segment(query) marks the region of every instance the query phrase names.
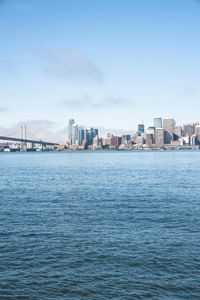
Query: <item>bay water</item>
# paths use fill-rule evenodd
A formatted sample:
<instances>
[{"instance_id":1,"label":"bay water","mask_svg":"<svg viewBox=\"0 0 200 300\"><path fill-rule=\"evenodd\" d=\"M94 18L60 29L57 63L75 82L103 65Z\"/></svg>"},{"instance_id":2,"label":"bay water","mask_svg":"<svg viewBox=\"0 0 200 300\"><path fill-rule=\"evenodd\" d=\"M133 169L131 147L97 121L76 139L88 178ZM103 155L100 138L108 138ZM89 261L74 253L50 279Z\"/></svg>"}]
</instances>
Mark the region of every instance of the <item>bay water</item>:
<instances>
[{"instance_id":1,"label":"bay water","mask_svg":"<svg viewBox=\"0 0 200 300\"><path fill-rule=\"evenodd\" d=\"M85 151L79 152L5 153L0 153L0 299L156 299L200 299L200 151L121 151Z\"/></svg>"}]
</instances>

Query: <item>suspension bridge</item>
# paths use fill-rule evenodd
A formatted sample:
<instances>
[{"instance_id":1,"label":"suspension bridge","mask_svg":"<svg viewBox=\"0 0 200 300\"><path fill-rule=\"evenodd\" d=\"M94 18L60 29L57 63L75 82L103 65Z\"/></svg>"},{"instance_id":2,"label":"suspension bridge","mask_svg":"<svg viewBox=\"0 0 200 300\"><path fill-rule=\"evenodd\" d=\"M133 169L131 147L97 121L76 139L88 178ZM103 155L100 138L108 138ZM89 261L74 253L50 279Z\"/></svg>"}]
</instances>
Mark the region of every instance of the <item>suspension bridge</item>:
<instances>
[{"instance_id":1,"label":"suspension bridge","mask_svg":"<svg viewBox=\"0 0 200 300\"><path fill-rule=\"evenodd\" d=\"M15 137L14 134L7 134L4 136L5 135L0 135L0 141L13 142L24 144L37 144L45 147L48 146L56 146L60 145L58 143L46 141L39 139L33 135L30 131L31 130L28 130L26 125L22 125L20 129L20 137Z\"/></svg>"}]
</instances>

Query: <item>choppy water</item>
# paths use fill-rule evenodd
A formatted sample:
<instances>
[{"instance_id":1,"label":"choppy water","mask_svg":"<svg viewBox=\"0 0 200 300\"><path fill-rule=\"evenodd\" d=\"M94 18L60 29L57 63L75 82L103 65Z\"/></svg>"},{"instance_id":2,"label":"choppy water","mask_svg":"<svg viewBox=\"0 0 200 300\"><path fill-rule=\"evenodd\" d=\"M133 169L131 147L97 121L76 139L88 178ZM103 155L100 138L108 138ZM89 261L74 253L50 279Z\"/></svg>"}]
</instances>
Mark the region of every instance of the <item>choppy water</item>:
<instances>
[{"instance_id":1,"label":"choppy water","mask_svg":"<svg viewBox=\"0 0 200 300\"><path fill-rule=\"evenodd\" d=\"M0 153L0 299L165 299L200 299L200 152L104 152L60 153Z\"/></svg>"}]
</instances>

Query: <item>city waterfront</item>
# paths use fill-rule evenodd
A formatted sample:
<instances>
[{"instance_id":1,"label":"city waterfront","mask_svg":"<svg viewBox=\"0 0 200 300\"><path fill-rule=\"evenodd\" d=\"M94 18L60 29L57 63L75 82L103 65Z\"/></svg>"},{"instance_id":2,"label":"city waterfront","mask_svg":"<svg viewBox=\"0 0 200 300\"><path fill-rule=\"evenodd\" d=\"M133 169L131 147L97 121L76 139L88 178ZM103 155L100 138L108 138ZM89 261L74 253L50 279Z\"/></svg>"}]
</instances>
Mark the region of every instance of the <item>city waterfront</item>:
<instances>
[{"instance_id":1,"label":"city waterfront","mask_svg":"<svg viewBox=\"0 0 200 300\"><path fill-rule=\"evenodd\" d=\"M65 129L67 133L64 143L48 142L37 138L28 130L26 125L20 126L20 137L0 136L0 140L5 141L0 143L0 152L15 152L20 151L24 152L29 151L45 151L88 150L166 150L200 150L200 126L199 122L184 124L180 126L176 126L176 121L172 118L163 118L160 117L153 120L154 126L149 126L145 132L145 124L138 124L137 131L133 131L132 134L115 135L111 133L107 133L106 137L102 138L99 134L99 128L85 128L77 124L74 119L69 119L67 128Z\"/></svg>"},{"instance_id":2,"label":"city waterfront","mask_svg":"<svg viewBox=\"0 0 200 300\"><path fill-rule=\"evenodd\" d=\"M200 277L200 199L199 170L200 156L199 151L95 151L71 152L40 152L0 153L0 190L1 194L0 209L0 266L0 299L164 299L199 299L200 291L199 285Z\"/></svg>"}]
</instances>

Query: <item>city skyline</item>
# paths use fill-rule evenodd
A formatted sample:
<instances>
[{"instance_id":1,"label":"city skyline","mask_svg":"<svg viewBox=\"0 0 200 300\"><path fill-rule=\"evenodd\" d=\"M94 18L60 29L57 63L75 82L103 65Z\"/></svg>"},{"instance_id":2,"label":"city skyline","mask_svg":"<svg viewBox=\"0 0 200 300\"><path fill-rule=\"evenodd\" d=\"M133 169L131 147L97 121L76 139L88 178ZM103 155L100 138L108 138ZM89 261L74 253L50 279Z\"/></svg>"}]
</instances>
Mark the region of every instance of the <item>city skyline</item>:
<instances>
[{"instance_id":1,"label":"city skyline","mask_svg":"<svg viewBox=\"0 0 200 300\"><path fill-rule=\"evenodd\" d=\"M112 130L108 132L103 137L100 128L80 126L75 119L69 119L65 132L65 141L60 143L55 143L53 140L47 141L38 137L28 128L26 124L20 126L20 136L8 135L4 135L0 136L1 140L0 147L0 151L12 151L45 151L44 147L50 147L49 150L99 150L117 149L122 150L139 150L143 149L148 150L186 149L191 149L196 150L200 148L200 122L181 124L182 125L177 124L175 119L169 118L156 117L154 118L151 126L146 126L144 122L137 125L137 130L132 130L127 133L115 134Z\"/></svg>"},{"instance_id":2,"label":"city skyline","mask_svg":"<svg viewBox=\"0 0 200 300\"><path fill-rule=\"evenodd\" d=\"M200 6L198 1L182 0L171 0L163 2L157 0L125 1L106 1L92 2L88 0L84 1L42 1L10 0L0 2L0 36L1 40L0 59L0 127L13 128L18 121L29 122L37 128L42 127L46 123L50 135L58 131L53 127L58 127L60 132L64 130L66 120L72 117L82 124L113 129L131 130L144 121L150 126L152 118L157 115L174 116L178 124L186 123L189 118L193 122L199 119L200 101L199 76L200 64L199 59L200 45L197 40L200 33Z\"/></svg>"},{"instance_id":3,"label":"city skyline","mask_svg":"<svg viewBox=\"0 0 200 300\"><path fill-rule=\"evenodd\" d=\"M29 128L34 135L38 137L38 139L45 140L51 139L54 142L62 144L67 140L69 130L68 123L65 119L65 127L57 127L58 123L54 122L42 120L39 122L33 120L33 121L20 122L10 127L6 127L0 126L0 135L6 136L20 137L21 127L25 125ZM76 123L75 118L71 118L74 122L78 126L85 129L90 128L98 128L99 134L102 138L106 137L108 133L112 134L115 136L120 136L128 134L134 135L138 130L138 126L144 125L145 130L152 127L160 127L155 125L155 120L161 121L162 125L164 119L172 119L176 120L176 118L166 117L159 116L152 119L151 123L148 123L144 120L135 126L134 127L130 125L129 129L111 128L106 128L102 126L98 126L89 122L89 119L87 124L81 124L80 122ZM181 124L176 121L176 126L184 128L184 125L193 124L200 124L200 121L196 120L197 121L188 121Z\"/></svg>"},{"instance_id":4,"label":"city skyline","mask_svg":"<svg viewBox=\"0 0 200 300\"><path fill-rule=\"evenodd\" d=\"M93 150L110 149L125 149L129 150L136 149L164 149L168 148L181 149L199 149L200 145L200 123L190 123L179 125L176 122L173 118L164 118L158 117L153 119L153 125L149 127L145 127L145 124L138 124L137 129L132 135L129 131L129 134L115 135L111 132L107 133L106 137L102 137L99 133L99 129L94 127L86 128L79 126L77 122L73 119L69 119L68 123L66 143L63 149L78 150L82 150L89 149Z\"/></svg>"}]
</instances>

